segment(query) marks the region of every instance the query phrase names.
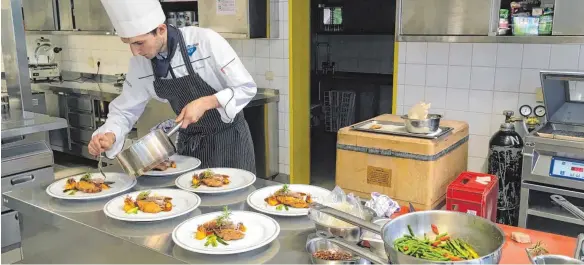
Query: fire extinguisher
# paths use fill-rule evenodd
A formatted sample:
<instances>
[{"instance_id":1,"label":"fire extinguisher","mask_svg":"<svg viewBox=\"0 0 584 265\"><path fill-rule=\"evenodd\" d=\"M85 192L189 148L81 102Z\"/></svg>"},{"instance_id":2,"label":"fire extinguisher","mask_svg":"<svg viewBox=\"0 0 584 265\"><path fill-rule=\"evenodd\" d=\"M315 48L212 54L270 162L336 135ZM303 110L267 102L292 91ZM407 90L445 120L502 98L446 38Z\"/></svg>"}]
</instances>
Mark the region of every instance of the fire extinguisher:
<instances>
[{"instance_id":1,"label":"fire extinguisher","mask_svg":"<svg viewBox=\"0 0 584 265\"><path fill-rule=\"evenodd\" d=\"M518 222L522 165L522 151L524 144L521 136L515 131L513 111L503 111L506 117L505 122L501 124L500 130L492 136L489 143L488 166L488 173L498 176L499 182L499 187L497 207L497 222L503 224L517 226Z\"/></svg>"}]
</instances>

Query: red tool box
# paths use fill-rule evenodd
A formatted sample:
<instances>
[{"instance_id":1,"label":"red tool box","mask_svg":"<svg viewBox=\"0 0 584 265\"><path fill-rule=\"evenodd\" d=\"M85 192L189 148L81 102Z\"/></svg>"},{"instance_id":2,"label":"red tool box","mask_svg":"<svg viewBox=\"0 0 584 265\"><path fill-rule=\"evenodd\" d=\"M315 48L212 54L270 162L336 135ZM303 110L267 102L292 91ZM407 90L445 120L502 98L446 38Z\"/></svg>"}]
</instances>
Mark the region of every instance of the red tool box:
<instances>
[{"instance_id":1,"label":"red tool box","mask_svg":"<svg viewBox=\"0 0 584 265\"><path fill-rule=\"evenodd\" d=\"M482 173L470 172L467 171L460 174L448 187L446 198L446 209L448 210L462 212L479 216L490 220L496 223L498 191L498 178L494 175Z\"/></svg>"}]
</instances>

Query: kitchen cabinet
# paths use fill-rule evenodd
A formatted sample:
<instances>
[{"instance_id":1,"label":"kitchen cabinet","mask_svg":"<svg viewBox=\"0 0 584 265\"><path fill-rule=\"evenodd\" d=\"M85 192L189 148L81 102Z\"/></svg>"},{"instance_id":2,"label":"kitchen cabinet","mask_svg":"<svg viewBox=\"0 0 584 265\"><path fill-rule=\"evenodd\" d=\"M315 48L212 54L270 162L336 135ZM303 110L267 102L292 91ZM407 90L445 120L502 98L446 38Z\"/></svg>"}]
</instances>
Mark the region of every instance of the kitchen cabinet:
<instances>
[{"instance_id":1,"label":"kitchen cabinet","mask_svg":"<svg viewBox=\"0 0 584 265\"><path fill-rule=\"evenodd\" d=\"M100 1L77 0L73 0L73 14L75 29L82 31L109 31L113 32L114 29L104 8Z\"/></svg>"},{"instance_id":2,"label":"kitchen cabinet","mask_svg":"<svg viewBox=\"0 0 584 265\"><path fill-rule=\"evenodd\" d=\"M57 16L57 0L22 0L22 6L24 19L25 29L26 30L50 31L57 30L58 21Z\"/></svg>"},{"instance_id":3,"label":"kitchen cabinet","mask_svg":"<svg viewBox=\"0 0 584 265\"><path fill-rule=\"evenodd\" d=\"M466 0L462 1L456 0L400 0L401 7L398 11L401 18L401 23L400 33L403 35L480 35L487 36L489 33L491 16L493 8L493 1L479 0Z\"/></svg>"},{"instance_id":4,"label":"kitchen cabinet","mask_svg":"<svg viewBox=\"0 0 584 265\"><path fill-rule=\"evenodd\" d=\"M225 0L223 1L198 1L199 27L210 28L221 34L224 38L238 38L242 39L249 38L267 38L268 6L269 1L263 0Z\"/></svg>"},{"instance_id":5,"label":"kitchen cabinet","mask_svg":"<svg viewBox=\"0 0 584 265\"><path fill-rule=\"evenodd\" d=\"M553 19L552 35L559 36L584 36L584 16L582 16L582 12L584 9L584 1L580 0L555 0L554 18Z\"/></svg>"},{"instance_id":6,"label":"kitchen cabinet","mask_svg":"<svg viewBox=\"0 0 584 265\"><path fill-rule=\"evenodd\" d=\"M319 34L340 35L355 35L394 34L395 22L395 14L396 0L362 0L358 1L330 0L322 0L318 1L314 1L312 5L312 10L313 24L313 30Z\"/></svg>"}]
</instances>

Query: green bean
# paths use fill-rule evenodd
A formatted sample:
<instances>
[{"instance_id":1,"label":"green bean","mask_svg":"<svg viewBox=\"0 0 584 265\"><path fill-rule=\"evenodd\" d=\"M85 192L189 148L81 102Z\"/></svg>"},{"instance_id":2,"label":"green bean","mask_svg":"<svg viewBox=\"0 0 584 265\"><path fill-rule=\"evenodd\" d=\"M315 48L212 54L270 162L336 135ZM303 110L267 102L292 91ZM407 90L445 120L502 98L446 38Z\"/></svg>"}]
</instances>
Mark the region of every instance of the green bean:
<instances>
[{"instance_id":1,"label":"green bean","mask_svg":"<svg viewBox=\"0 0 584 265\"><path fill-rule=\"evenodd\" d=\"M412 229L410 225L407 225L407 227L411 236L414 237L415 237L415 236Z\"/></svg>"}]
</instances>

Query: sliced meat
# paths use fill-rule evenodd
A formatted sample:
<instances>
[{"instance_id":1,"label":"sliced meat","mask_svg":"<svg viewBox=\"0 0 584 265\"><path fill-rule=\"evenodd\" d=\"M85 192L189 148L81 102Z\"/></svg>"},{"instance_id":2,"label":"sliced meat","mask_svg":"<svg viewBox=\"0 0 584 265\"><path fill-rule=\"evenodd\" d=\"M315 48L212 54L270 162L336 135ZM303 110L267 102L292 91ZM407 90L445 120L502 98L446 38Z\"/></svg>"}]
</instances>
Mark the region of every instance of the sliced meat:
<instances>
[{"instance_id":1,"label":"sliced meat","mask_svg":"<svg viewBox=\"0 0 584 265\"><path fill-rule=\"evenodd\" d=\"M215 234L221 238L226 241L238 240L243 238L245 235L243 232L235 229L217 229L219 230L215 230Z\"/></svg>"},{"instance_id":2,"label":"sliced meat","mask_svg":"<svg viewBox=\"0 0 584 265\"><path fill-rule=\"evenodd\" d=\"M307 208L310 206L309 205L303 198L299 198L288 196L276 196L277 200L281 202L283 204L290 206L294 208Z\"/></svg>"},{"instance_id":3,"label":"sliced meat","mask_svg":"<svg viewBox=\"0 0 584 265\"><path fill-rule=\"evenodd\" d=\"M204 178L200 181L202 181L204 185L211 187L220 187L224 185L222 177L218 177L214 176L210 178Z\"/></svg>"},{"instance_id":4,"label":"sliced meat","mask_svg":"<svg viewBox=\"0 0 584 265\"><path fill-rule=\"evenodd\" d=\"M101 185L93 183L94 182L80 181L76 183L76 189L85 193L96 193L101 191Z\"/></svg>"}]
</instances>

